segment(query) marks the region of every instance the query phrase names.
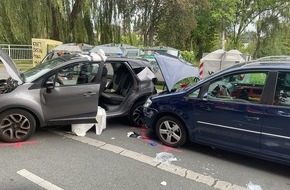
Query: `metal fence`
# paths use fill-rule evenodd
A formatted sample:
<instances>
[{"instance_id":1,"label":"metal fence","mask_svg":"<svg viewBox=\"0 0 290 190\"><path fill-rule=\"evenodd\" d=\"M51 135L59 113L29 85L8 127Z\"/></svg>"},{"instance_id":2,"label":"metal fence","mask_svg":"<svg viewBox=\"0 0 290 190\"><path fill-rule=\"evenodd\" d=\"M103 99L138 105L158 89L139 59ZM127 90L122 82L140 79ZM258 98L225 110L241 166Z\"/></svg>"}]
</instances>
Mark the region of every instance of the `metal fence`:
<instances>
[{"instance_id":1,"label":"metal fence","mask_svg":"<svg viewBox=\"0 0 290 190\"><path fill-rule=\"evenodd\" d=\"M7 44L0 44L0 48L1 48L8 53L9 56L14 60L32 60L32 45L25 45Z\"/></svg>"}]
</instances>

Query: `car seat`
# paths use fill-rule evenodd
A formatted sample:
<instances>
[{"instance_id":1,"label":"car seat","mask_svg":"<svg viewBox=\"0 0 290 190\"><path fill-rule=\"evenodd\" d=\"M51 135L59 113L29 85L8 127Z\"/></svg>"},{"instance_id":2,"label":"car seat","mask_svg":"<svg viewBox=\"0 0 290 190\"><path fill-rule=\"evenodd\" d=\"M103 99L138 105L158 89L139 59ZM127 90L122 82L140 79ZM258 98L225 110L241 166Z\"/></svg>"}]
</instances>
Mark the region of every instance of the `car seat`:
<instances>
[{"instance_id":1,"label":"car seat","mask_svg":"<svg viewBox=\"0 0 290 190\"><path fill-rule=\"evenodd\" d=\"M108 71L106 67L103 67L101 81L100 88L100 92L104 92L105 89L107 84L107 75Z\"/></svg>"},{"instance_id":2,"label":"car seat","mask_svg":"<svg viewBox=\"0 0 290 190\"><path fill-rule=\"evenodd\" d=\"M126 72L128 72L128 70L123 66L121 66L121 67L117 69L113 77L112 82L111 91L118 93L120 93L121 89L121 86L125 76Z\"/></svg>"},{"instance_id":3,"label":"car seat","mask_svg":"<svg viewBox=\"0 0 290 190\"><path fill-rule=\"evenodd\" d=\"M90 66L85 64L81 66L79 74L77 81L77 84L83 84L88 83L89 78L88 73L88 67Z\"/></svg>"},{"instance_id":4,"label":"car seat","mask_svg":"<svg viewBox=\"0 0 290 190\"><path fill-rule=\"evenodd\" d=\"M117 105L121 103L129 92L133 85L133 81L132 74L124 67L122 67L118 69L113 77L111 91L106 91L102 93L102 100L106 103L113 105Z\"/></svg>"}]
</instances>

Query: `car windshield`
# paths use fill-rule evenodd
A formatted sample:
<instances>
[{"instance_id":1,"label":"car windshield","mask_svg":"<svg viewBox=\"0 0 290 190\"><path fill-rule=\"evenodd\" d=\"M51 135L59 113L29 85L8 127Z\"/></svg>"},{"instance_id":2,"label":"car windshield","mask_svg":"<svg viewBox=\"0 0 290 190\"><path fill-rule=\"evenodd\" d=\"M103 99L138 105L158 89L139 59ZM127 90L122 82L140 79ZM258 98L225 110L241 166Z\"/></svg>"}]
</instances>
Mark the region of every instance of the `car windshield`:
<instances>
[{"instance_id":1,"label":"car windshield","mask_svg":"<svg viewBox=\"0 0 290 190\"><path fill-rule=\"evenodd\" d=\"M41 64L39 64L31 69L23 73L22 77L23 77L25 82L31 82L33 81L44 74L45 74L50 71L55 67L61 63L67 60L68 59L64 59L64 57L59 57L45 62Z\"/></svg>"}]
</instances>

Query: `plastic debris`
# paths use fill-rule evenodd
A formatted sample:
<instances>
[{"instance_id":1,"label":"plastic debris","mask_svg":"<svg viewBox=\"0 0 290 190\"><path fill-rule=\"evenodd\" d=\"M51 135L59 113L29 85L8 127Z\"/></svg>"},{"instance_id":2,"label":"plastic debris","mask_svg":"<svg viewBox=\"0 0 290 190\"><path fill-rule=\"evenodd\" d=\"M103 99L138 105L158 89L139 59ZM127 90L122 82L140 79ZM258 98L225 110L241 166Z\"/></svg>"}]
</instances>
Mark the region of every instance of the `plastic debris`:
<instances>
[{"instance_id":1,"label":"plastic debris","mask_svg":"<svg viewBox=\"0 0 290 190\"><path fill-rule=\"evenodd\" d=\"M98 111L96 117L96 123L80 124L73 124L71 125L71 129L72 133L76 134L78 136L85 136L87 131L91 129L91 128L95 126L96 134L99 135L102 133L103 129L107 128L106 127L106 111L102 108L98 106Z\"/></svg>"},{"instance_id":2,"label":"plastic debris","mask_svg":"<svg viewBox=\"0 0 290 190\"><path fill-rule=\"evenodd\" d=\"M262 190L262 188L258 185L253 184L251 181L247 184L247 190Z\"/></svg>"},{"instance_id":3,"label":"plastic debris","mask_svg":"<svg viewBox=\"0 0 290 190\"><path fill-rule=\"evenodd\" d=\"M95 124L95 128L96 132L97 136L98 134L99 136L106 127L106 112L104 108L98 107L98 111L97 114L96 119L98 123Z\"/></svg>"},{"instance_id":4,"label":"plastic debris","mask_svg":"<svg viewBox=\"0 0 290 190\"><path fill-rule=\"evenodd\" d=\"M157 143L153 141L152 140L149 144L152 146L157 146Z\"/></svg>"},{"instance_id":5,"label":"plastic debris","mask_svg":"<svg viewBox=\"0 0 290 190\"><path fill-rule=\"evenodd\" d=\"M129 132L127 133L127 137L136 138L141 138L141 137L140 133L138 133L134 131L133 132Z\"/></svg>"},{"instance_id":6,"label":"plastic debris","mask_svg":"<svg viewBox=\"0 0 290 190\"><path fill-rule=\"evenodd\" d=\"M163 181L162 180L161 185L166 186L167 184L167 182L165 181Z\"/></svg>"},{"instance_id":7,"label":"plastic debris","mask_svg":"<svg viewBox=\"0 0 290 190\"><path fill-rule=\"evenodd\" d=\"M71 126L72 132L76 134L78 136L85 136L87 131L93 127L95 125L93 124L72 124Z\"/></svg>"},{"instance_id":8,"label":"plastic debris","mask_svg":"<svg viewBox=\"0 0 290 190\"><path fill-rule=\"evenodd\" d=\"M116 138L114 137L110 138L113 140Z\"/></svg>"},{"instance_id":9,"label":"plastic debris","mask_svg":"<svg viewBox=\"0 0 290 190\"><path fill-rule=\"evenodd\" d=\"M169 164L173 161L177 161L177 160L173 155L173 154L165 152L159 152L161 153L157 153L155 158L153 160L156 162L161 162L167 164Z\"/></svg>"},{"instance_id":10,"label":"plastic debris","mask_svg":"<svg viewBox=\"0 0 290 190\"><path fill-rule=\"evenodd\" d=\"M132 132L128 132L127 135L127 137L129 137L135 133Z\"/></svg>"}]
</instances>

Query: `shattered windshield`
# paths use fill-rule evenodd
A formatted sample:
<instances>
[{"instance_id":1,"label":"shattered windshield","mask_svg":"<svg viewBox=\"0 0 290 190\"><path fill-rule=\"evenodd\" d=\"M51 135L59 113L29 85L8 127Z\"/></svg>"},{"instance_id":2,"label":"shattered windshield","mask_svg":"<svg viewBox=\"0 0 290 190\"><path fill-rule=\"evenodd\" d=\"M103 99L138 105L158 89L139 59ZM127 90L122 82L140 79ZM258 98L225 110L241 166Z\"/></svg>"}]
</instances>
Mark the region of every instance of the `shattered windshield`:
<instances>
[{"instance_id":1,"label":"shattered windshield","mask_svg":"<svg viewBox=\"0 0 290 190\"><path fill-rule=\"evenodd\" d=\"M61 63L67 60L62 57L58 57L58 58L53 59L45 62L41 64L38 64L38 65L23 73L22 77L23 77L25 82L31 82L33 81L44 74L48 73L50 71L55 67Z\"/></svg>"}]
</instances>

